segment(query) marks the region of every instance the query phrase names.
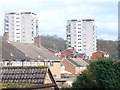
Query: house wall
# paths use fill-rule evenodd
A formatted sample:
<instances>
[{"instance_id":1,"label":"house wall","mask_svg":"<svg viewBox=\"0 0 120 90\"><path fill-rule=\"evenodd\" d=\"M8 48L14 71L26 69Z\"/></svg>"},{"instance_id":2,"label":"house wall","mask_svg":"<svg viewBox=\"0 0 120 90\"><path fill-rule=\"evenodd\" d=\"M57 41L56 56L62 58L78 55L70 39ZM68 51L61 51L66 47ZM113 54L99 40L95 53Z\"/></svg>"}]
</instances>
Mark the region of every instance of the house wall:
<instances>
[{"instance_id":1,"label":"house wall","mask_svg":"<svg viewBox=\"0 0 120 90\"><path fill-rule=\"evenodd\" d=\"M66 51L61 52L61 57L65 58L66 56L66 54L72 54L72 52L68 50L64 50Z\"/></svg>"},{"instance_id":2,"label":"house wall","mask_svg":"<svg viewBox=\"0 0 120 90\"><path fill-rule=\"evenodd\" d=\"M98 60L97 59L105 56L104 55L104 54L100 52L96 52L92 54L92 59Z\"/></svg>"},{"instance_id":3,"label":"house wall","mask_svg":"<svg viewBox=\"0 0 120 90\"><path fill-rule=\"evenodd\" d=\"M75 71L76 74L80 73L86 69L86 67L76 67L76 73Z\"/></svg>"},{"instance_id":4,"label":"house wall","mask_svg":"<svg viewBox=\"0 0 120 90\"><path fill-rule=\"evenodd\" d=\"M63 59L62 63L65 67L65 70L74 74L76 73L76 66L75 66L71 63L65 59Z\"/></svg>"},{"instance_id":5,"label":"house wall","mask_svg":"<svg viewBox=\"0 0 120 90\"><path fill-rule=\"evenodd\" d=\"M53 66L50 66L50 62L48 62L48 67L50 68L52 75L56 78L61 78L60 72L61 73L60 61L54 61L53 64ZM12 66L17 66L17 62L16 61L12 61ZM4 63L4 66L8 66L7 63L8 63L7 59ZM35 61L33 65L34 66L38 66L38 63ZM27 64L27 66L31 66L30 61L28 61ZM40 65L43 66L44 66L44 62L40 62ZM24 66L23 62L20 62L20 66Z\"/></svg>"},{"instance_id":6,"label":"house wall","mask_svg":"<svg viewBox=\"0 0 120 90\"><path fill-rule=\"evenodd\" d=\"M60 76L61 72L61 69L60 62L54 62L54 66L50 67L51 73L52 71L53 76L56 76L56 78L61 78L61 74ZM49 64L49 66L50 66L50 65Z\"/></svg>"},{"instance_id":7,"label":"house wall","mask_svg":"<svg viewBox=\"0 0 120 90\"><path fill-rule=\"evenodd\" d=\"M50 49L47 50L54 54L54 51Z\"/></svg>"}]
</instances>

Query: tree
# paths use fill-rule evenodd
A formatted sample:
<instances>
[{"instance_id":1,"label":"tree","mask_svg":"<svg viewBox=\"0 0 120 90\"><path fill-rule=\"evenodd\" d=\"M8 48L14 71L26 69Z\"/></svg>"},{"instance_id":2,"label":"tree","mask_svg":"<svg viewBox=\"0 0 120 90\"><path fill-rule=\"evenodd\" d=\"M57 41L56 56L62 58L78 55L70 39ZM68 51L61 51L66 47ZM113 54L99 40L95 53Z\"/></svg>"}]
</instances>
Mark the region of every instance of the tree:
<instances>
[{"instance_id":1,"label":"tree","mask_svg":"<svg viewBox=\"0 0 120 90\"><path fill-rule=\"evenodd\" d=\"M82 74L79 75L76 80L73 84L72 88L120 88L120 62L118 61L117 61L110 59L101 58L97 61L92 61L88 67L87 66L87 70L83 71Z\"/></svg>"}]
</instances>

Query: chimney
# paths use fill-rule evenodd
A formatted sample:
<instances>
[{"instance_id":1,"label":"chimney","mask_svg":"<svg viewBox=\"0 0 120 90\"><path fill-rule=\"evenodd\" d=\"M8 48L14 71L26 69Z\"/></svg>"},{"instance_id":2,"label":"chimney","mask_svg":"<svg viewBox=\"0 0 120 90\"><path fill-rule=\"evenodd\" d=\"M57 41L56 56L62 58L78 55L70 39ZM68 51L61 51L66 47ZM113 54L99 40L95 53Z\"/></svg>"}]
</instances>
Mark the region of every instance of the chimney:
<instances>
[{"instance_id":1,"label":"chimney","mask_svg":"<svg viewBox=\"0 0 120 90\"><path fill-rule=\"evenodd\" d=\"M58 49L56 45L54 43L54 50L57 51Z\"/></svg>"},{"instance_id":2,"label":"chimney","mask_svg":"<svg viewBox=\"0 0 120 90\"><path fill-rule=\"evenodd\" d=\"M8 40L8 32L5 32L4 35L3 39L6 40Z\"/></svg>"},{"instance_id":3,"label":"chimney","mask_svg":"<svg viewBox=\"0 0 120 90\"><path fill-rule=\"evenodd\" d=\"M36 36L38 37L34 37L34 43L39 47L41 47L41 41L40 36Z\"/></svg>"},{"instance_id":4,"label":"chimney","mask_svg":"<svg viewBox=\"0 0 120 90\"><path fill-rule=\"evenodd\" d=\"M106 52L106 49L104 48L103 47L102 51Z\"/></svg>"},{"instance_id":5,"label":"chimney","mask_svg":"<svg viewBox=\"0 0 120 90\"><path fill-rule=\"evenodd\" d=\"M73 50L75 50L73 46L72 49Z\"/></svg>"}]
</instances>

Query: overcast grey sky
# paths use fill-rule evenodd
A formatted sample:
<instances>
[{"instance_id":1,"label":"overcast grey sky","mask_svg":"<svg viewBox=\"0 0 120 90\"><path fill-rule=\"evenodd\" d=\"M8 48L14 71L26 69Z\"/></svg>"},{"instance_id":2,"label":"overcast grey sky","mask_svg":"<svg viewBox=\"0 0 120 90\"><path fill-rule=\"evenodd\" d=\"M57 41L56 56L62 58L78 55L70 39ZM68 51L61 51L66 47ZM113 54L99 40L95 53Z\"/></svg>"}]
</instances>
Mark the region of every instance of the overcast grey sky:
<instances>
[{"instance_id":1,"label":"overcast grey sky","mask_svg":"<svg viewBox=\"0 0 120 90\"><path fill-rule=\"evenodd\" d=\"M45 34L45 35L48 34L52 35L56 34L61 37L65 39L66 29L66 22L68 19L81 18L94 18L96 22L97 30L97 38L107 40L117 40L118 27L117 23L118 17L118 0L0 0L0 34L2 35L4 31L4 14L5 12L24 11L31 11L36 13L39 21L39 33L40 35Z\"/></svg>"}]
</instances>

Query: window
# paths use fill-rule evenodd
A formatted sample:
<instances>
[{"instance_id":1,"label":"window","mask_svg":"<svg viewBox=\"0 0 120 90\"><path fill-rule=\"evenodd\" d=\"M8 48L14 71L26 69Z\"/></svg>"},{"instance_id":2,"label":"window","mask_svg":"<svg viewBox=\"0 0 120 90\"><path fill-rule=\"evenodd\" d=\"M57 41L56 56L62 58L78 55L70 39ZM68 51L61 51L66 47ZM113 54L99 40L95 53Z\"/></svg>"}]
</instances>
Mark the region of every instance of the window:
<instances>
[{"instance_id":1,"label":"window","mask_svg":"<svg viewBox=\"0 0 120 90\"><path fill-rule=\"evenodd\" d=\"M21 25L17 25L15 26L19 26Z\"/></svg>"},{"instance_id":2,"label":"window","mask_svg":"<svg viewBox=\"0 0 120 90\"><path fill-rule=\"evenodd\" d=\"M17 40L17 42L20 42L20 40Z\"/></svg>"},{"instance_id":3,"label":"window","mask_svg":"<svg viewBox=\"0 0 120 90\"><path fill-rule=\"evenodd\" d=\"M44 65L48 65L48 61L44 61Z\"/></svg>"},{"instance_id":4,"label":"window","mask_svg":"<svg viewBox=\"0 0 120 90\"><path fill-rule=\"evenodd\" d=\"M78 35L78 37L81 37L81 35Z\"/></svg>"},{"instance_id":5,"label":"window","mask_svg":"<svg viewBox=\"0 0 120 90\"><path fill-rule=\"evenodd\" d=\"M67 35L67 37L70 37L72 35Z\"/></svg>"},{"instance_id":6,"label":"window","mask_svg":"<svg viewBox=\"0 0 120 90\"><path fill-rule=\"evenodd\" d=\"M16 23L19 23L21 21L16 21Z\"/></svg>"},{"instance_id":7,"label":"window","mask_svg":"<svg viewBox=\"0 0 120 90\"><path fill-rule=\"evenodd\" d=\"M34 60L30 61L30 65L33 66L34 65L34 61L32 61Z\"/></svg>"},{"instance_id":8,"label":"window","mask_svg":"<svg viewBox=\"0 0 120 90\"><path fill-rule=\"evenodd\" d=\"M34 36L34 32L32 30L32 38Z\"/></svg>"},{"instance_id":9,"label":"window","mask_svg":"<svg viewBox=\"0 0 120 90\"><path fill-rule=\"evenodd\" d=\"M81 44L81 42L78 42L78 44Z\"/></svg>"},{"instance_id":10,"label":"window","mask_svg":"<svg viewBox=\"0 0 120 90\"><path fill-rule=\"evenodd\" d=\"M70 33L70 30L67 32Z\"/></svg>"},{"instance_id":11,"label":"window","mask_svg":"<svg viewBox=\"0 0 120 90\"><path fill-rule=\"evenodd\" d=\"M15 30L19 30L21 29L17 29Z\"/></svg>"},{"instance_id":12,"label":"window","mask_svg":"<svg viewBox=\"0 0 120 90\"><path fill-rule=\"evenodd\" d=\"M19 34L21 33L17 33L15 34Z\"/></svg>"},{"instance_id":13,"label":"window","mask_svg":"<svg viewBox=\"0 0 120 90\"><path fill-rule=\"evenodd\" d=\"M6 26L9 26L7 23Z\"/></svg>"},{"instance_id":14,"label":"window","mask_svg":"<svg viewBox=\"0 0 120 90\"><path fill-rule=\"evenodd\" d=\"M72 46L67 46L70 47Z\"/></svg>"},{"instance_id":15,"label":"window","mask_svg":"<svg viewBox=\"0 0 120 90\"><path fill-rule=\"evenodd\" d=\"M77 39L80 40L82 39Z\"/></svg>"},{"instance_id":16,"label":"window","mask_svg":"<svg viewBox=\"0 0 120 90\"><path fill-rule=\"evenodd\" d=\"M20 19L18 16L16 19Z\"/></svg>"},{"instance_id":17,"label":"window","mask_svg":"<svg viewBox=\"0 0 120 90\"><path fill-rule=\"evenodd\" d=\"M16 37L19 38L21 37Z\"/></svg>"},{"instance_id":18,"label":"window","mask_svg":"<svg viewBox=\"0 0 120 90\"><path fill-rule=\"evenodd\" d=\"M81 51L81 49L78 49L78 51Z\"/></svg>"},{"instance_id":19,"label":"window","mask_svg":"<svg viewBox=\"0 0 120 90\"><path fill-rule=\"evenodd\" d=\"M8 61L7 66L12 66L12 62L10 61Z\"/></svg>"},{"instance_id":20,"label":"window","mask_svg":"<svg viewBox=\"0 0 120 90\"><path fill-rule=\"evenodd\" d=\"M81 69L81 67L77 67L77 69Z\"/></svg>"},{"instance_id":21,"label":"window","mask_svg":"<svg viewBox=\"0 0 120 90\"><path fill-rule=\"evenodd\" d=\"M54 62L52 61L50 61L50 65L51 67L54 66Z\"/></svg>"},{"instance_id":22,"label":"window","mask_svg":"<svg viewBox=\"0 0 120 90\"><path fill-rule=\"evenodd\" d=\"M6 20L4 21L7 23L10 21Z\"/></svg>"},{"instance_id":23,"label":"window","mask_svg":"<svg viewBox=\"0 0 120 90\"><path fill-rule=\"evenodd\" d=\"M4 66L4 61L0 61L0 65L3 66Z\"/></svg>"},{"instance_id":24,"label":"window","mask_svg":"<svg viewBox=\"0 0 120 90\"><path fill-rule=\"evenodd\" d=\"M78 33L81 33L81 31L78 31Z\"/></svg>"},{"instance_id":25,"label":"window","mask_svg":"<svg viewBox=\"0 0 120 90\"><path fill-rule=\"evenodd\" d=\"M24 66L27 66L27 61L24 61Z\"/></svg>"},{"instance_id":26,"label":"window","mask_svg":"<svg viewBox=\"0 0 120 90\"><path fill-rule=\"evenodd\" d=\"M82 46L77 46L80 47Z\"/></svg>"},{"instance_id":27,"label":"window","mask_svg":"<svg viewBox=\"0 0 120 90\"><path fill-rule=\"evenodd\" d=\"M71 42L68 42L68 44L71 44Z\"/></svg>"},{"instance_id":28,"label":"window","mask_svg":"<svg viewBox=\"0 0 120 90\"><path fill-rule=\"evenodd\" d=\"M70 40L70 38L66 38L69 40Z\"/></svg>"},{"instance_id":29,"label":"window","mask_svg":"<svg viewBox=\"0 0 120 90\"><path fill-rule=\"evenodd\" d=\"M77 28L80 29L82 28Z\"/></svg>"},{"instance_id":30,"label":"window","mask_svg":"<svg viewBox=\"0 0 120 90\"><path fill-rule=\"evenodd\" d=\"M40 61L37 61L37 65L39 66L40 65Z\"/></svg>"},{"instance_id":31,"label":"window","mask_svg":"<svg viewBox=\"0 0 120 90\"><path fill-rule=\"evenodd\" d=\"M17 62L17 66L21 66L21 61L18 60Z\"/></svg>"},{"instance_id":32,"label":"window","mask_svg":"<svg viewBox=\"0 0 120 90\"><path fill-rule=\"evenodd\" d=\"M68 26L71 26L69 23Z\"/></svg>"},{"instance_id":33,"label":"window","mask_svg":"<svg viewBox=\"0 0 120 90\"><path fill-rule=\"evenodd\" d=\"M78 26L81 26L81 24L78 24Z\"/></svg>"}]
</instances>

